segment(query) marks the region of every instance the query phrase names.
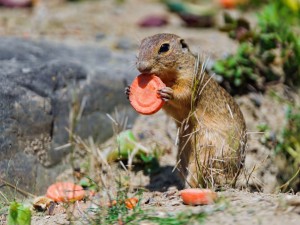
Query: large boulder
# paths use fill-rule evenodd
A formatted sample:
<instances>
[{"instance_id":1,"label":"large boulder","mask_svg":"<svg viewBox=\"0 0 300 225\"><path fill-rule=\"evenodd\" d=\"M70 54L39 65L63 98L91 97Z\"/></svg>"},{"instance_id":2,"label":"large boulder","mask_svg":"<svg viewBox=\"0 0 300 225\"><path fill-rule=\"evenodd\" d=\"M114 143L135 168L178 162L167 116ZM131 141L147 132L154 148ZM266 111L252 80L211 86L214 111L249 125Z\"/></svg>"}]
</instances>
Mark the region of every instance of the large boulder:
<instances>
[{"instance_id":1,"label":"large boulder","mask_svg":"<svg viewBox=\"0 0 300 225\"><path fill-rule=\"evenodd\" d=\"M70 124L70 112L78 111L78 107L83 106L82 116L74 129L82 138L93 137L96 142L101 142L112 135L111 121L107 118L106 113L112 113L117 106L122 113L129 105L124 95L124 80L130 82L137 73L131 65L134 60L134 52L128 51L111 52L108 48L97 46L69 46L41 41L35 41L13 38L0 38L0 168L0 178L5 180L23 189L33 192L40 192L45 190L45 185L54 180L55 176L67 166L61 163L63 158L71 149L58 147L68 143ZM131 122L135 115L132 110L127 110Z\"/></svg>"}]
</instances>

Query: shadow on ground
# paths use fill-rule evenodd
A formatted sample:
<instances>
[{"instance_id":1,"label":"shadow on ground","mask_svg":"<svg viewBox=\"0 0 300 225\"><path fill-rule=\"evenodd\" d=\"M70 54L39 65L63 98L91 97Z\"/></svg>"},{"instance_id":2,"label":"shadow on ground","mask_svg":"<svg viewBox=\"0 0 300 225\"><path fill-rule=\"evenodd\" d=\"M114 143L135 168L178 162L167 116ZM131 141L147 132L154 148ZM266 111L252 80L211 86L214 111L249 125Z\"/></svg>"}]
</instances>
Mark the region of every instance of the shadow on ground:
<instances>
[{"instance_id":1,"label":"shadow on ground","mask_svg":"<svg viewBox=\"0 0 300 225\"><path fill-rule=\"evenodd\" d=\"M171 187L175 187L179 190L183 188L183 185L180 179L179 175L177 171L173 171L173 166L171 166L167 165L167 166L160 167L158 171L155 173L150 174L150 181L148 185L145 187L150 191L159 191L163 192L168 190Z\"/></svg>"}]
</instances>

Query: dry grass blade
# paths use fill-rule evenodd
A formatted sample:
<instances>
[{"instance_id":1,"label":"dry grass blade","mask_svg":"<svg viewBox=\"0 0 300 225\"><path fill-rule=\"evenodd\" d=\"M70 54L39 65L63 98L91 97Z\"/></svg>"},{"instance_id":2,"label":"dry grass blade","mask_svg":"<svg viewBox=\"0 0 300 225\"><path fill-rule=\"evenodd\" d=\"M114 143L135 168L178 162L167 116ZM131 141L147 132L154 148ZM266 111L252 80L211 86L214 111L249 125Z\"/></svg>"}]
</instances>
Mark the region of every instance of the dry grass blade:
<instances>
[{"instance_id":1,"label":"dry grass blade","mask_svg":"<svg viewBox=\"0 0 300 225\"><path fill-rule=\"evenodd\" d=\"M8 182L1 178L0 177L0 182L4 183L2 184L4 185L14 189L18 192L26 196L30 197L35 198L36 196L28 192L17 187L17 185L14 185Z\"/></svg>"},{"instance_id":2,"label":"dry grass blade","mask_svg":"<svg viewBox=\"0 0 300 225\"><path fill-rule=\"evenodd\" d=\"M6 196L1 192L3 191L0 191L0 194L3 198L8 205L10 202Z\"/></svg>"},{"instance_id":3,"label":"dry grass blade","mask_svg":"<svg viewBox=\"0 0 300 225\"><path fill-rule=\"evenodd\" d=\"M298 175L300 172L300 167L299 167L295 174L289 179L286 183L279 187L279 189L283 191L284 193L286 191L290 183L297 177L298 177Z\"/></svg>"}]
</instances>

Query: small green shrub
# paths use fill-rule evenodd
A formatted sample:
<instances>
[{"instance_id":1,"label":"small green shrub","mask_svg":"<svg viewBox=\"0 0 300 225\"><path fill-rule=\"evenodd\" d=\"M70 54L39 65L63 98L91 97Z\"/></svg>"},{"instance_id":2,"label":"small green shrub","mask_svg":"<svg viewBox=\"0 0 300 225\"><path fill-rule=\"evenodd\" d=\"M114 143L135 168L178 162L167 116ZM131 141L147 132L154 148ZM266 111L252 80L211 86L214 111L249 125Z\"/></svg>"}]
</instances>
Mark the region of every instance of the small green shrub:
<instances>
[{"instance_id":1,"label":"small green shrub","mask_svg":"<svg viewBox=\"0 0 300 225\"><path fill-rule=\"evenodd\" d=\"M274 153L276 157L277 157L275 161L279 166L279 172L277 177L280 183L284 184L281 188L282 191L286 191L289 187L295 191L300 190L300 178L298 175L300 171L300 107L294 103L286 101L279 99L286 107L286 111L284 125L280 131L276 132L272 130L268 124L261 124L257 127L259 132L264 132L260 139L260 142L270 149L274 149Z\"/></svg>"},{"instance_id":2,"label":"small green shrub","mask_svg":"<svg viewBox=\"0 0 300 225\"><path fill-rule=\"evenodd\" d=\"M243 19L234 19L229 15L225 13L225 25L222 29L228 32L230 37L239 41L240 43L236 54L228 56L227 58L217 61L213 67L213 71L222 76L223 80L221 84L232 94L244 94L253 91L264 91L267 84L271 82L281 82L290 86L295 87L300 85L300 41L299 28L296 24L300 21L299 11L295 12L278 0L264 7L261 13L258 14L258 24L255 29L251 29L249 23Z\"/></svg>"},{"instance_id":3,"label":"small green shrub","mask_svg":"<svg viewBox=\"0 0 300 225\"><path fill-rule=\"evenodd\" d=\"M20 203L16 202L12 202L10 205L8 215L7 225L30 225L31 223L31 212L29 208Z\"/></svg>"},{"instance_id":4,"label":"small green shrub","mask_svg":"<svg viewBox=\"0 0 300 225\"><path fill-rule=\"evenodd\" d=\"M284 158L286 166L280 175L279 174L279 179L284 183L288 182L285 188L289 187L297 191L300 189L300 177L298 176L294 177L294 175L299 173L300 167L300 108L289 105L286 112L286 124L282 131L278 136L278 143L275 148L276 152L280 157ZM294 178L291 180L292 176Z\"/></svg>"}]
</instances>

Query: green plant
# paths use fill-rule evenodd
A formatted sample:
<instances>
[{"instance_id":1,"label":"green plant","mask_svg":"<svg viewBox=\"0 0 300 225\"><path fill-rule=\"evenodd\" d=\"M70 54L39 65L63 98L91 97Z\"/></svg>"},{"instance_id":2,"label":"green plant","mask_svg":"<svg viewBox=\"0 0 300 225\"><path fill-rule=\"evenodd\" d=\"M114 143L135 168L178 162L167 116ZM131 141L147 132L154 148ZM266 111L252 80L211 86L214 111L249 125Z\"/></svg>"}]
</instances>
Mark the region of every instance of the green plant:
<instances>
[{"instance_id":1,"label":"green plant","mask_svg":"<svg viewBox=\"0 0 300 225\"><path fill-rule=\"evenodd\" d=\"M139 157L144 165L143 164L145 174L152 174L158 171L159 169L159 160L158 162L159 157L157 155L155 151L154 154L149 154L147 155L143 153L140 154Z\"/></svg>"},{"instance_id":2,"label":"green plant","mask_svg":"<svg viewBox=\"0 0 300 225\"><path fill-rule=\"evenodd\" d=\"M9 202L6 196L0 191L0 215L4 215L6 214L4 213L7 213L9 206ZM0 217L0 225L2 221L3 223L4 218L1 218L1 216Z\"/></svg>"},{"instance_id":3,"label":"green plant","mask_svg":"<svg viewBox=\"0 0 300 225\"><path fill-rule=\"evenodd\" d=\"M97 224L113 224L117 222L120 224L125 224L138 225L142 222L149 222L154 223L160 225L171 225L192 224L199 224L204 222L207 215L207 213L203 212L197 213L193 213L189 211L178 213L166 213L163 215L158 215L156 211L149 209L144 211L139 204L132 210L127 209L124 204L117 204L114 206L107 209L106 214L103 214L103 210L97 212L102 215L94 222Z\"/></svg>"},{"instance_id":4,"label":"green plant","mask_svg":"<svg viewBox=\"0 0 300 225\"><path fill-rule=\"evenodd\" d=\"M240 5L240 8L244 9L253 8L258 8L270 2L270 0L249 0L247 4L244 4Z\"/></svg>"},{"instance_id":5,"label":"green plant","mask_svg":"<svg viewBox=\"0 0 300 225\"><path fill-rule=\"evenodd\" d=\"M8 225L30 225L31 223L31 212L29 208L22 204L17 202L12 202L10 205L8 215Z\"/></svg>"},{"instance_id":6,"label":"green plant","mask_svg":"<svg viewBox=\"0 0 300 225\"><path fill-rule=\"evenodd\" d=\"M101 216L99 217L103 220L101 224L113 224L114 222L121 221L125 223L127 223L135 219L136 215L140 210L140 206L139 204L135 207L134 207L132 211L128 209L124 203L128 197L128 189L123 187L121 183L119 181L119 185L116 198L115 197L116 204L108 208L107 213L104 217L101 218ZM142 192L138 192L139 200L141 197ZM101 214L103 212L100 212L100 216Z\"/></svg>"},{"instance_id":7,"label":"green plant","mask_svg":"<svg viewBox=\"0 0 300 225\"><path fill-rule=\"evenodd\" d=\"M278 139L278 143L276 147L276 153L285 158L286 164L290 166L284 170L285 173L280 174L280 179L286 182L295 174L299 172L300 166L300 110L299 108L288 105L286 113L286 124L282 131L279 135ZM289 186L299 191L300 185L300 180L298 176L293 181L289 181Z\"/></svg>"},{"instance_id":8,"label":"green plant","mask_svg":"<svg viewBox=\"0 0 300 225\"><path fill-rule=\"evenodd\" d=\"M266 124L261 124L257 127L259 132L263 132L263 133L260 139L260 142L270 149L274 149L274 151L276 158L275 162L278 162L279 168L278 179L280 183L284 183L281 189L284 191L288 188L292 188L296 191L300 189L300 177L296 175L300 172L300 108L297 104L292 101L286 100L274 92L270 94L278 101L284 105L286 109L285 116L284 124L280 130L276 132L271 129L270 125Z\"/></svg>"},{"instance_id":9,"label":"green plant","mask_svg":"<svg viewBox=\"0 0 300 225\"><path fill-rule=\"evenodd\" d=\"M266 146L271 149L274 149L276 147L277 143L277 138L275 132L271 130L271 128L266 124L264 123L257 126L258 131L262 133L261 137L260 138L260 142Z\"/></svg>"},{"instance_id":10,"label":"green plant","mask_svg":"<svg viewBox=\"0 0 300 225\"><path fill-rule=\"evenodd\" d=\"M204 222L207 215L205 212L198 213L194 214L188 211L187 212L177 213L179 214L174 214L168 213L166 217L162 217L156 216L150 214L144 213L140 219L137 219L137 223L134 224L139 224L139 222L143 221L155 222L156 224L161 225L174 225L191 224L195 224L195 223L199 224Z\"/></svg>"},{"instance_id":11,"label":"green plant","mask_svg":"<svg viewBox=\"0 0 300 225\"><path fill-rule=\"evenodd\" d=\"M259 87L261 86L258 81L259 81L259 76L255 72L255 63L250 59L254 49L253 45L250 43L242 43L239 47L236 54L231 56L226 59L217 61L214 65L213 69L217 74L221 74L223 78L222 85L231 93L235 93L242 94L248 91L248 86Z\"/></svg>"},{"instance_id":12,"label":"green plant","mask_svg":"<svg viewBox=\"0 0 300 225\"><path fill-rule=\"evenodd\" d=\"M271 82L282 82L292 87L300 86L300 39L298 34L299 30L295 29L297 22L300 21L299 12L294 12L281 1L278 0L273 3L267 4L258 15L258 24L256 28L250 29L249 23L243 19L234 19L229 15L225 13L225 25L222 30L229 32L229 36L241 42L236 53L216 62L213 68L215 72L223 77L222 85L232 94L244 94L254 90L259 91L264 91L267 84Z\"/></svg>"}]
</instances>

